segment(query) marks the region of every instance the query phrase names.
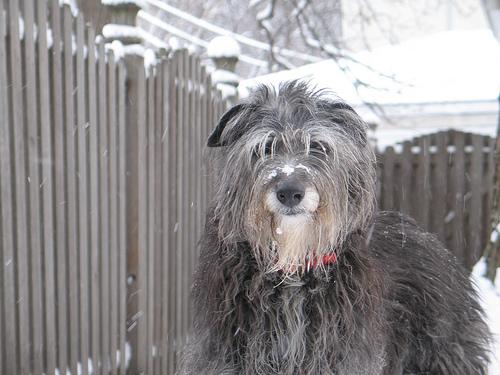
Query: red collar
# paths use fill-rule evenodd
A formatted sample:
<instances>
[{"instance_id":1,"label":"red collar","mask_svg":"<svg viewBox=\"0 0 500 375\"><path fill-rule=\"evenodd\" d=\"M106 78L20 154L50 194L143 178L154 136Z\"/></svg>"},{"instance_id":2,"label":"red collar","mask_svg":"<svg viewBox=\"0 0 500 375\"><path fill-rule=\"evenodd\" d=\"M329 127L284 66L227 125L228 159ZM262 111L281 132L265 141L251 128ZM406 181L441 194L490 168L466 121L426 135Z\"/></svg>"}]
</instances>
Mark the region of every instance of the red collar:
<instances>
[{"instance_id":1,"label":"red collar","mask_svg":"<svg viewBox=\"0 0 500 375\"><path fill-rule=\"evenodd\" d=\"M320 257L316 256L313 257L311 261L307 261L306 263L305 270L306 272L315 268L319 265L323 265L324 266L337 263L337 254L335 253L330 253L324 255ZM297 268L295 267L290 267L289 270L297 270ZM285 269L281 269L282 272Z\"/></svg>"},{"instance_id":2,"label":"red collar","mask_svg":"<svg viewBox=\"0 0 500 375\"><path fill-rule=\"evenodd\" d=\"M326 265L333 264L337 263L337 254L335 253L330 253L325 255L324 255L320 258L316 256L309 262L309 268L315 268L319 264Z\"/></svg>"}]
</instances>

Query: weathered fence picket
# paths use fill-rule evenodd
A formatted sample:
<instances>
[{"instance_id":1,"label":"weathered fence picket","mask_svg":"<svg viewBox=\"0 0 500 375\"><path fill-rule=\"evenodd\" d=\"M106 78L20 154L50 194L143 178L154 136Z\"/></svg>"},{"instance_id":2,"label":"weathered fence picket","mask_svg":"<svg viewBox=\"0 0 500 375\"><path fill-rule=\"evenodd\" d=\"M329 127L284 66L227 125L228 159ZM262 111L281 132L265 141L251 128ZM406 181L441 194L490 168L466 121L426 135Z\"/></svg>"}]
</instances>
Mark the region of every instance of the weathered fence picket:
<instances>
[{"instance_id":1,"label":"weathered fence picket","mask_svg":"<svg viewBox=\"0 0 500 375\"><path fill-rule=\"evenodd\" d=\"M55 281L55 251L56 239L54 235L55 231L54 202L54 187L52 161L53 155L53 143L51 125L49 66L47 31L47 2L38 2L37 7L38 43L37 51L38 55L39 110L38 114L39 118L41 151L40 155L41 165L41 179L40 186L42 198L43 254L44 277L43 286L44 294L43 299L45 308L44 313L45 320L44 343L46 365L45 370L47 374L55 373L56 365L56 350L57 346L55 292L56 288Z\"/></svg>"},{"instance_id":2,"label":"weathered fence picket","mask_svg":"<svg viewBox=\"0 0 500 375\"><path fill-rule=\"evenodd\" d=\"M96 54L92 53L88 55L87 64L87 85L88 124L89 180L90 192L89 197L90 201L89 212L90 239L90 314L92 322L90 332L90 355L93 360L94 368L99 369L98 365L101 361L101 355L99 338L100 326L101 323L99 311L99 257L100 253L99 238L99 190L93 187L99 186L98 143L97 91L96 58ZM95 40L95 34L93 28L88 28L88 47L90 51L96 51Z\"/></svg>"},{"instance_id":3,"label":"weathered fence picket","mask_svg":"<svg viewBox=\"0 0 500 375\"><path fill-rule=\"evenodd\" d=\"M12 164L11 142L12 126L11 119L12 115L9 106L12 99L8 84L8 68L9 62L7 56L8 45L6 36L7 30L6 18L0 17L0 63L0 87L0 181L1 235L2 241L1 248L2 252L0 272L2 277L3 292L2 321L6 323L1 326L3 341L2 346L2 359L4 371L10 374L16 374L18 363L17 353L19 345L16 331L17 327L15 278L16 274L14 258L15 254L14 225L13 188L12 183L14 176ZM0 10L3 15L3 2L0 2Z\"/></svg>"},{"instance_id":4,"label":"weathered fence picket","mask_svg":"<svg viewBox=\"0 0 500 375\"><path fill-rule=\"evenodd\" d=\"M9 21L9 38L7 44L9 46L7 54L10 59L10 77L11 101L10 106L11 110L12 138L13 169L15 187L13 200L15 209L14 232L15 243L14 262L17 285L16 305L19 322L17 329L19 349L18 353L19 359L19 373L28 373L31 359L30 346L30 335L28 322L30 305L29 290L28 247L29 243L28 237L29 233L24 229L28 227L27 214L27 188L28 175L26 169L26 141L24 133L25 126L24 121L24 110L22 69L21 42L19 26L19 5L17 1L9 0L9 7L10 17L6 17Z\"/></svg>"},{"instance_id":5,"label":"weathered fence picket","mask_svg":"<svg viewBox=\"0 0 500 375\"><path fill-rule=\"evenodd\" d=\"M32 331L30 337L30 345L32 345L32 368L35 373L43 371L43 355L42 288L41 244L42 246L41 233L40 199L39 156L38 129L38 105L36 95L37 90L36 75L36 68L38 64L36 60L34 38L34 4L28 0L23 1L25 27L23 59L24 63L23 70L23 93L26 107L24 113L27 141L27 152L26 156L28 167L27 173L28 185L28 209L27 213L31 230L28 235L29 243L29 252L28 261L30 262L28 271L29 285L29 293L31 293L31 305L29 318L32 323Z\"/></svg>"},{"instance_id":6,"label":"weathered fence picket","mask_svg":"<svg viewBox=\"0 0 500 375\"><path fill-rule=\"evenodd\" d=\"M79 14L76 21L76 87L77 119L76 123L78 156L77 157L78 171L77 175L78 201L78 217L79 257L79 271L80 323L80 329L79 333L80 343L80 357L82 372L85 375L89 374L88 360L89 362L89 340L88 336L89 326L89 321L85 317L89 316L88 278L89 234L88 227L89 223L88 218L88 193L89 189L88 185L87 164L87 131L88 123L85 100L86 98L86 93L84 49L84 42L85 34L83 16Z\"/></svg>"}]
</instances>

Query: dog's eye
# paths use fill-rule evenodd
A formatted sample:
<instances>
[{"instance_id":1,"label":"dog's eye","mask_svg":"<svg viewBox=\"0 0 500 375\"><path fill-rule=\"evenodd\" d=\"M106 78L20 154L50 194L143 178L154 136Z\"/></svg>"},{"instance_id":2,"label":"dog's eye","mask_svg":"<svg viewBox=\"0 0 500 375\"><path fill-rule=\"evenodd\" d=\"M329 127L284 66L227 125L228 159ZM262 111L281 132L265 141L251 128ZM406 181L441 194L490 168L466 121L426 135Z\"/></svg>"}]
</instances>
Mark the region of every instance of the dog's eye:
<instances>
[{"instance_id":1,"label":"dog's eye","mask_svg":"<svg viewBox=\"0 0 500 375\"><path fill-rule=\"evenodd\" d=\"M264 145L260 144L255 146L253 150L253 156L257 158L271 156L273 151L273 145L274 139L268 139Z\"/></svg>"},{"instance_id":2,"label":"dog's eye","mask_svg":"<svg viewBox=\"0 0 500 375\"><path fill-rule=\"evenodd\" d=\"M319 142L314 141L310 143L310 148L309 146L310 152L326 154L328 151L327 147L323 145L323 144Z\"/></svg>"},{"instance_id":3,"label":"dog's eye","mask_svg":"<svg viewBox=\"0 0 500 375\"><path fill-rule=\"evenodd\" d=\"M264 155L266 156L270 156L272 153L273 141L272 139L267 141L264 150Z\"/></svg>"}]
</instances>

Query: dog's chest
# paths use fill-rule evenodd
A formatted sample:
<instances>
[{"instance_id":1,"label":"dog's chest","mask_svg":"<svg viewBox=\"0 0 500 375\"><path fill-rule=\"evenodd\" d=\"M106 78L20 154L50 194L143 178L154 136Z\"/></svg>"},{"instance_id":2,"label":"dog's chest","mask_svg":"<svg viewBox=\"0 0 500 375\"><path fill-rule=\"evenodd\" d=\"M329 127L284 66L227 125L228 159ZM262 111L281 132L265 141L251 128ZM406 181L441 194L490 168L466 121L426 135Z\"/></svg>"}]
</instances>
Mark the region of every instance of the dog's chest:
<instances>
[{"instance_id":1,"label":"dog's chest","mask_svg":"<svg viewBox=\"0 0 500 375\"><path fill-rule=\"evenodd\" d=\"M332 329L331 325L326 319L334 315L336 307L331 303L325 303L325 295L305 285L297 284L289 285L283 284L266 293L260 293L258 298L246 301L245 328L241 327L236 328L235 336L241 335L239 343L244 345L244 356L247 366L253 366L257 363L264 364L276 373L285 374L291 374L310 373L301 371L304 366L320 369L331 369L331 361L335 345L331 340L332 336L327 333ZM330 313L321 313L322 305Z\"/></svg>"},{"instance_id":2,"label":"dog's chest","mask_svg":"<svg viewBox=\"0 0 500 375\"><path fill-rule=\"evenodd\" d=\"M378 374L383 362L375 363L371 360L373 353L367 352L376 349L367 347L366 352L359 349L353 350L353 342L359 342L366 334L362 321L355 323L352 319L357 313L355 306L351 313L355 315L348 318L344 317L345 312L335 292L335 286L333 282L322 284L282 284L271 289L265 288L261 289L249 299L241 300L242 306L236 309L241 319L233 330L233 342L240 354L241 365L246 369L241 373L291 374L330 374L343 375L367 374L366 369L370 369L370 374Z\"/></svg>"}]
</instances>

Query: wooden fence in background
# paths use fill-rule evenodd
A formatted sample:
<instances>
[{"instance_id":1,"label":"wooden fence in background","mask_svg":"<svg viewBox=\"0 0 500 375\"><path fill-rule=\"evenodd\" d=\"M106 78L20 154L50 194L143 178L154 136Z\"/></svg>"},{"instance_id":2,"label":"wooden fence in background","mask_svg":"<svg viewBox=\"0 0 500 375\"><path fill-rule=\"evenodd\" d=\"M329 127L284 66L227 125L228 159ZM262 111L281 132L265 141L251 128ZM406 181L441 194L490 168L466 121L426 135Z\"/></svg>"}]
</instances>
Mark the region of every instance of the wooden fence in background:
<instances>
[{"instance_id":1,"label":"wooden fence in background","mask_svg":"<svg viewBox=\"0 0 500 375\"><path fill-rule=\"evenodd\" d=\"M86 27L81 14L75 19L68 7L60 8L59 1L0 1L0 15L7 15L0 18L0 253L1 298L0 303L0 374L44 374L66 373L66 369L73 374L125 371L123 356L126 348L126 249L124 220L119 220L125 216L125 166L123 162L125 149L125 65L114 61L113 53L106 53L104 43L96 45L93 29Z\"/></svg>"},{"instance_id":2,"label":"wooden fence in background","mask_svg":"<svg viewBox=\"0 0 500 375\"><path fill-rule=\"evenodd\" d=\"M188 54L186 50L174 51L172 57L151 69L146 77L143 69L138 68L138 122L136 143L129 145L129 150L137 149L138 159L137 177L131 178L129 200L134 201L137 197L137 211L133 209L128 219L132 236L128 254L133 258L129 263L129 276L137 275L137 281L129 286L131 311L138 313L137 325L129 339L133 348L137 350L130 367L138 373L153 374L174 374L178 361L177 355L185 342L191 320L189 301L192 274L198 258L198 242L204 227L205 214L211 192L211 185L202 153L209 131L225 109L225 104L218 91L213 91L209 76L197 58ZM137 235L132 231L137 227Z\"/></svg>"},{"instance_id":3,"label":"wooden fence in background","mask_svg":"<svg viewBox=\"0 0 500 375\"><path fill-rule=\"evenodd\" d=\"M380 209L400 211L410 215L425 229L436 234L467 268L471 269L480 257L488 239L490 227L490 213L493 189L494 160L494 139L490 137L450 130L420 137L404 142L397 152L393 147L389 147L378 155L378 173L379 181L378 200Z\"/></svg>"},{"instance_id":4,"label":"wooden fence in background","mask_svg":"<svg viewBox=\"0 0 500 375\"><path fill-rule=\"evenodd\" d=\"M202 151L209 129L226 107L198 59L183 51L177 51L146 70L142 55L118 60L95 35L93 29L85 25L81 13L75 19L68 6L60 7L59 1L1 0L0 5L0 266L0 373L9 375L28 374L110 374L141 373L174 374L178 349L183 344L189 324L188 294L191 275L210 191Z\"/></svg>"},{"instance_id":5,"label":"wooden fence in background","mask_svg":"<svg viewBox=\"0 0 500 375\"><path fill-rule=\"evenodd\" d=\"M68 7L59 8L59 0L0 0L0 373L8 375L31 374L174 374L191 320L188 297L192 273L197 259L197 242L204 227L204 216L211 193L211 182L203 152L208 133L227 106L198 59L184 50L172 52L146 69L142 55L115 56L85 23L81 14L75 18ZM469 268L476 261L487 237L493 166L493 139L450 131L405 142L400 151L390 147L379 155L379 204L382 209L398 209L413 216L426 228L436 233Z\"/></svg>"}]
</instances>

